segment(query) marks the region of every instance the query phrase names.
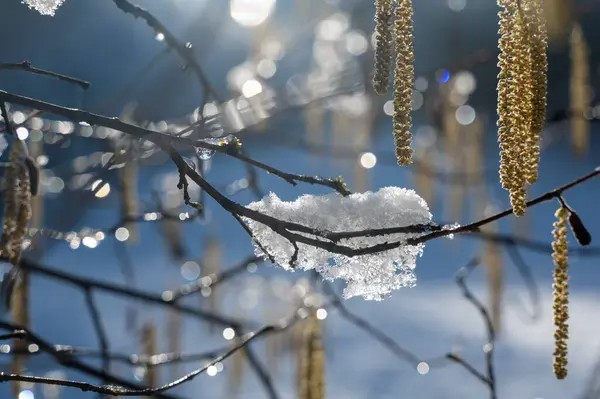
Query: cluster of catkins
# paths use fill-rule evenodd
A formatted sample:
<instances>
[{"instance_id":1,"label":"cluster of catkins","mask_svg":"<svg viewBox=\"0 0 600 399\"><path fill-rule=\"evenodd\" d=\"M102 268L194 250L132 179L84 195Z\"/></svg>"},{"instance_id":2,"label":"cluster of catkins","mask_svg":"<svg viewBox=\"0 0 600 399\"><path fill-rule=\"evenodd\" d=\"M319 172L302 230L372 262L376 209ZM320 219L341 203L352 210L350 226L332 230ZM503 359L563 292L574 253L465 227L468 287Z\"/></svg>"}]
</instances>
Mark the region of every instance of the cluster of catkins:
<instances>
[{"instance_id":1,"label":"cluster of catkins","mask_svg":"<svg viewBox=\"0 0 600 399\"><path fill-rule=\"evenodd\" d=\"M382 95L387 93L392 66L392 60L395 51L396 57L394 69L394 100L393 129L397 162L401 165L406 165L412 163L411 135L410 131L411 125L412 96L414 76L413 25L412 0L375 0L376 9L375 20L375 62L373 84L375 92Z\"/></svg>"},{"instance_id":2,"label":"cluster of catkins","mask_svg":"<svg viewBox=\"0 0 600 399\"><path fill-rule=\"evenodd\" d=\"M543 0L497 0L500 7L499 18L499 53L498 65L500 69L498 80L498 137L500 145L500 179L502 186L509 192L514 214L518 216L522 215L526 208L526 186L535 182L537 178L540 151L539 140L545 122L547 75L547 35L543 13Z\"/></svg>"}]
</instances>

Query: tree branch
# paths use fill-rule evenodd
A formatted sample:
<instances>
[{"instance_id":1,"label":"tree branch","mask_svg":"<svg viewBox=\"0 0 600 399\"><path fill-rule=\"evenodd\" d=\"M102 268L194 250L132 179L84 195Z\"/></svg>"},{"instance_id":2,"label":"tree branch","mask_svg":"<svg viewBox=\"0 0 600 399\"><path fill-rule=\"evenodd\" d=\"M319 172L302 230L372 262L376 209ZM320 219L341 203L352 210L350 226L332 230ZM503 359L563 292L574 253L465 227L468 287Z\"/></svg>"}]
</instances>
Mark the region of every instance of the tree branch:
<instances>
[{"instance_id":1,"label":"tree branch","mask_svg":"<svg viewBox=\"0 0 600 399\"><path fill-rule=\"evenodd\" d=\"M60 80L68 83L75 84L86 90L90 87L90 82L62 74L43 69L38 68L33 66L30 61L25 60L20 63L4 63L0 64L0 70L14 70L28 72L41 75L46 76Z\"/></svg>"}]
</instances>

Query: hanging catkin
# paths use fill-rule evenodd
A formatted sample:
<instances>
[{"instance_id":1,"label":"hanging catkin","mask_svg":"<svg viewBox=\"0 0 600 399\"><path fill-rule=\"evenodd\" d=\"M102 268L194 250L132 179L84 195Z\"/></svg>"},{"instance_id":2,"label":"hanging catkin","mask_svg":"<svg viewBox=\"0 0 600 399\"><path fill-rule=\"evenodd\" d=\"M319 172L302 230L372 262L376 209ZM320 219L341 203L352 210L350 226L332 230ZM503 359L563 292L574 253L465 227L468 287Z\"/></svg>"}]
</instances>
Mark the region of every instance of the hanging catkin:
<instances>
[{"instance_id":1,"label":"hanging catkin","mask_svg":"<svg viewBox=\"0 0 600 399\"><path fill-rule=\"evenodd\" d=\"M543 130L546 118L546 110L547 102L546 98L547 90L547 52L548 40L542 0L529 0L523 2L524 6L524 13L529 39L530 62L529 66L532 74L532 110L531 129L528 138L528 148L526 154L527 158L526 165L526 179L527 183L532 184L537 180L540 151L540 147L539 143L541 134Z\"/></svg>"},{"instance_id":2,"label":"hanging catkin","mask_svg":"<svg viewBox=\"0 0 600 399\"><path fill-rule=\"evenodd\" d=\"M31 194L29 172L24 163L24 159L26 156L25 144L20 141L15 141L12 147L9 160L9 164L6 170L5 177L5 190L2 238L0 240L0 257L7 259L14 265L18 265L21 253L21 246L26 233L27 226L31 217Z\"/></svg>"},{"instance_id":3,"label":"hanging catkin","mask_svg":"<svg viewBox=\"0 0 600 399\"><path fill-rule=\"evenodd\" d=\"M397 161L399 165L406 165L412 163L411 135L410 131L411 125L412 98L413 90L414 74L413 25L413 12L411 0L398 0L395 12L395 20L394 24L396 59L394 83L394 101L393 130L396 152Z\"/></svg>"},{"instance_id":4,"label":"hanging catkin","mask_svg":"<svg viewBox=\"0 0 600 399\"><path fill-rule=\"evenodd\" d=\"M153 359L157 352L157 347L156 326L150 322L143 326L140 335L140 342L144 356L149 360ZM148 364L146 366L144 382L149 387L155 387L159 385L158 376L158 371L156 365Z\"/></svg>"},{"instance_id":5,"label":"hanging catkin","mask_svg":"<svg viewBox=\"0 0 600 399\"><path fill-rule=\"evenodd\" d=\"M138 187L137 183L138 175L138 171L137 164L135 159L130 159L120 171L121 185L121 203L123 219L127 222L123 225L129 231L129 243L136 243L138 239L137 227L134 220L139 212L138 207Z\"/></svg>"},{"instance_id":6,"label":"hanging catkin","mask_svg":"<svg viewBox=\"0 0 600 399\"><path fill-rule=\"evenodd\" d=\"M546 56L547 40L541 0L497 0L500 7L499 18L499 45L500 52L498 62L500 70L498 77L498 131L500 147L500 178L502 186L509 192L514 214L518 216L523 214L526 208L526 185L536 181L539 161L539 139L545 121L547 60Z\"/></svg>"},{"instance_id":7,"label":"hanging catkin","mask_svg":"<svg viewBox=\"0 0 600 399\"><path fill-rule=\"evenodd\" d=\"M558 379L564 379L567 375L567 366L568 362L567 357L568 329L568 264L567 231L568 211L565 207L561 207L556 211L555 215L557 219L554 224L553 235L554 239L552 244L553 252L552 256L555 266L553 277L553 318L555 326L555 346L553 367L555 375Z\"/></svg>"},{"instance_id":8,"label":"hanging catkin","mask_svg":"<svg viewBox=\"0 0 600 399\"><path fill-rule=\"evenodd\" d=\"M305 323L302 339L302 343L299 352L299 399L324 399L325 395L325 359L321 334L321 322L313 312Z\"/></svg>"},{"instance_id":9,"label":"hanging catkin","mask_svg":"<svg viewBox=\"0 0 600 399\"><path fill-rule=\"evenodd\" d=\"M393 33L392 29L393 19L393 4L392 0L375 0L375 47L374 51L375 57L374 68L373 85L374 91L378 94L382 95L386 94L389 84L389 78L391 70L393 51Z\"/></svg>"},{"instance_id":10,"label":"hanging catkin","mask_svg":"<svg viewBox=\"0 0 600 399\"><path fill-rule=\"evenodd\" d=\"M32 214L31 207L31 192L29 171L24 162L27 152L25 143L15 139L9 157L9 164L6 169L5 176L3 227L2 236L0 240L0 257L9 261L14 267L18 267L23 242L28 224ZM28 298L29 300L27 277L17 278L13 289L6 293L13 321L19 325L26 327L29 325ZM12 373L20 374L25 365L25 356L21 354L16 354L11 361L10 369ZM22 340L16 340L13 345L14 352L25 352L28 344ZM20 382L13 382L12 389L16 398L22 388ZM10 278L7 274L4 278Z\"/></svg>"},{"instance_id":11,"label":"hanging catkin","mask_svg":"<svg viewBox=\"0 0 600 399\"><path fill-rule=\"evenodd\" d=\"M576 23L572 30L570 40L571 73L570 78L570 117L572 146L575 153L581 155L586 153L589 143L589 120L584 116L590 104L589 87L589 70L588 47L581 27Z\"/></svg>"}]
</instances>

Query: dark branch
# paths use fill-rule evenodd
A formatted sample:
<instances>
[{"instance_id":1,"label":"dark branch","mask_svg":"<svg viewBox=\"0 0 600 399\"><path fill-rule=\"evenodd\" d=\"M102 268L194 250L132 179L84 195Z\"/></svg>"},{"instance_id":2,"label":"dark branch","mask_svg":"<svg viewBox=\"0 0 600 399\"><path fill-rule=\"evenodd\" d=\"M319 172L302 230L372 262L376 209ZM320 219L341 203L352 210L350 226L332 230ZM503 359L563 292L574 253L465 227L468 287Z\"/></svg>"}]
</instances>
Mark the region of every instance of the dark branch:
<instances>
[{"instance_id":1,"label":"dark branch","mask_svg":"<svg viewBox=\"0 0 600 399\"><path fill-rule=\"evenodd\" d=\"M25 270L74 285L82 289L95 289L130 298L171 308L192 316L200 318L219 325L235 328L240 327L242 323L236 320L230 319L212 312L210 312L174 302L172 299L164 299L159 295L149 293L133 288L92 280L42 266L28 259L21 260L21 267Z\"/></svg>"},{"instance_id":2,"label":"dark branch","mask_svg":"<svg viewBox=\"0 0 600 399\"><path fill-rule=\"evenodd\" d=\"M89 88L90 84L89 82L81 79L76 78L66 75L42 69L35 67L28 61L23 61L20 63L6 63L0 64L0 70L14 70L28 72L41 75L46 76L70 83L75 84L81 87L85 90Z\"/></svg>"}]
</instances>

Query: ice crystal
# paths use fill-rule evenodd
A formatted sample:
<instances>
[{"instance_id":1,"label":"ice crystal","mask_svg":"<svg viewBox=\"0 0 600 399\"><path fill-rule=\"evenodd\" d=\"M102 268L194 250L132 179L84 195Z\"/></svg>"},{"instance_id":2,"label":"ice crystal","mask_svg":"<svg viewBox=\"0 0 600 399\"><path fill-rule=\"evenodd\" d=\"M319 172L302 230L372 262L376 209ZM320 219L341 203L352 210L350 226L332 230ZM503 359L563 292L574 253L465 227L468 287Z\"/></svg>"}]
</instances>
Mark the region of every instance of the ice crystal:
<instances>
[{"instance_id":1,"label":"ice crystal","mask_svg":"<svg viewBox=\"0 0 600 399\"><path fill-rule=\"evenodd\" d=\"M237 147L241 146L240 142L236 136L230 134L224 137L214 138L208 138L200 140L201 141L212 145L223 146L233 145ZM198 156L201 160L207 160L211 159L215 152L215 150L207 148L197 147L196 152Z\"/></svg>"},{"instance_id":2,"label":"ice crystal","mask_svg":"<svg viewBox=\"0 0 600 399\"><path fill-rule=\"evenodd\" d=\"M64 0L22 0L22 3L26 4L30 8L37 10L40 14L45 15L54 16L56 10L63 4Z\"/></svg>"},{"instance_id":3,"label":"ice crystal","mask_svg":"<svg viewBox=\"0 0 600 399\"><path fill-rule=\"evenodd\" d=\"M298 223L318 229L339 232L360 231L370 229L396 227L431 223L432 216L425 201L412 190L394 187L386 187L374 192L354 194L344 197L336 193L322 196L304 195L291 202L282 201L276 194L271 193L259 201L251 203L248 207L282 220ZM350 257L305 244L298 243L299 251L295 266L304 270L315 269L327 280L342 279L348 283L344 291L344 298L360 296L370 300L381 300L393 290L403 287L412 287L417 283L414 271L417 256L422 254L424 244L404 245L379 253ZM292 269L289 262L294 253L294 247L287 239L279 235L265 225L250 219L245 219L257 240L274 258L277 264L288 271ZM424 233L403 233L383 236L349 238L340 240L339 244L354 248L362 248L385 242L401 241ZM255 253L265 256L257 244Z\"/></svg>"}]
</instances>

